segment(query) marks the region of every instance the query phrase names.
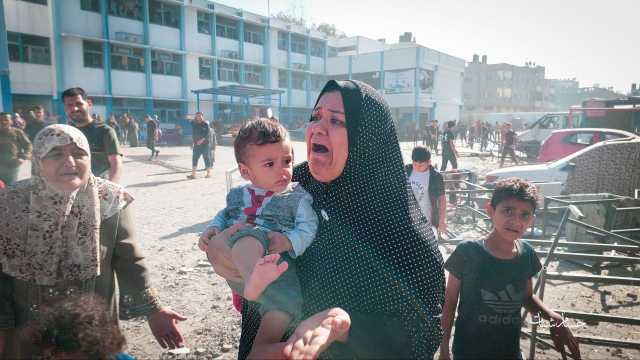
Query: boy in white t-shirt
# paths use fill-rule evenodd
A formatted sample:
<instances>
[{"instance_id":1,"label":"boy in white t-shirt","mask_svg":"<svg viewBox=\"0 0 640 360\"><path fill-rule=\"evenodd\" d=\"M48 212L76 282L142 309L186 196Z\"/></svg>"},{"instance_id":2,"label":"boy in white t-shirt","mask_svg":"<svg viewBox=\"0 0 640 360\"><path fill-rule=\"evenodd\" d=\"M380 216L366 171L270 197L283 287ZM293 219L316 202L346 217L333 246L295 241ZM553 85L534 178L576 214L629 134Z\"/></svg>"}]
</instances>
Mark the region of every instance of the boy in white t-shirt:
<instances>
[{"instance_id":1,"label":"boy in white t-shirt","mask_svg":"<svg viewBox=\"0 0 640 360\"><path fill-rule=\"evenodd\" d=\"M431 164L431 154L426 147L418 145L412 150L412 164L406 165L405 168L414 195L422 211L425 216L437 230L439 234L446 232L446 202L443 177Z\"/></svg>"}]
</instances>

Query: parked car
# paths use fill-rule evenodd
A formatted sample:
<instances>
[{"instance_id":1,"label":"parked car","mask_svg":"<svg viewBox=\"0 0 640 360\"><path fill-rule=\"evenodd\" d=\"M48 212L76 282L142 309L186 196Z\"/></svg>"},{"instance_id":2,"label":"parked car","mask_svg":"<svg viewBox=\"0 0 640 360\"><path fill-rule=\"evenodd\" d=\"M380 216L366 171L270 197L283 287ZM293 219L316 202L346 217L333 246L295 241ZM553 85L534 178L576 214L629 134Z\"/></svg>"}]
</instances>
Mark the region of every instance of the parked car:
<instances>
[{"instance_id":1,"label":"parked car","mask_svg":"<svg viewBox=\"0 0 640 360\"><path fill-rule=\"evenodd\" d=\"M557 160L587 147L601 141L629 137L637 137L637 135L626 131L614 129L592 128L575 128L571 129L554 130L547 138L542 141L540 151L537 158L537 162L547 162Z\"/></svg>"},{"instance_id":2,"label":"parked car","mask_svg":"<svg viewBox=\"0 0 640 360\"><path fill-rule=\"evenodd\" d=\"M601 159L595 165L592 160L590 166L606 167L608 163L614 163L626 169L638 169L637 161L640 156L640 137L635 136L632 138L623 138L603 141L578 151L555 161L540 164L517 166L498 169L488 172L485 177L485 181L483 185L490 188L494 186L497 181L512 177L518 177L536 183L547 183L556 182L561 183L564 191L569 173L576 169L576 165L582 157L588 158L591 152L598 153L602 153ZM608 158L605 150L612 146L616 146L619 144L627 144L625 148L629 156L620 156L617 152L615 158ZM608 176L613 177L619 180L620 174L613 171L605 171L603 176ZM598 179L601 183L606 183L605 179ZM634 179L634 181L640 181L640 179Z\"/></svg>"}]
</instances>

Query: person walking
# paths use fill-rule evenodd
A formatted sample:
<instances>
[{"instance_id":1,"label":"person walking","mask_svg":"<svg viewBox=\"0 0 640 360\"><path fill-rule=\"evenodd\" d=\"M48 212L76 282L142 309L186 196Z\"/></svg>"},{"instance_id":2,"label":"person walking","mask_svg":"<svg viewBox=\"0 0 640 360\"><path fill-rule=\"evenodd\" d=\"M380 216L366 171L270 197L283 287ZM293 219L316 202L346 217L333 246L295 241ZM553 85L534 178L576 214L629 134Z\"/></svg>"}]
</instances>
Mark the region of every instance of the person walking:
<instances>
[{"instance_id":1,"label":"person walking","mask_svg":"<svg viewBox=\"0 0 640 360\"><path fill-rule=\"evenodd\" d=\"M503 143L501 155L500 168L503 168L504 162L506 155L510 155L514 163L518 165L517 155L516 157L515 151L517 140L517 134L513 131L511 123L506 123L504 133L503 139Z\"/></svg>"},{"instance_id":2,"label":"person walking","mask_svg":"<svg viewBox=\"0 0 640 360\"><path fill-rule=\"evenodd\" d=\"M146 147L151 150L151 154L148 160L151 161L155 156L156 160L160 152L155 148L156 144L160 137L160 132L159 123L155 119L146 114L145 119L147 134L146 143Z\"/></svg>"},{"instance_id":3,"label":"person walking","mask_svg":"<svg viewBox=\"0 0 640 360\"><path fill-rule=\"evenodd\" d=\"M139 145L139 125L134 117L130 117L129 120L128 138L130 146L133 147L138 147Z\"/></svg>"},{"instance_id":4,"label":"person walking","mask_svg":"<svg viewBox=\"0 0 640 360\"><path fill-rule=\"evenodd\" d=\"M39 105L34 108L34 110L29 112L26 117L27 123L26 122L25 132L29 138L32 143L39 131L46 127L46 123L44 117L44 108Z\"/></svg>"},{"instance_id":5,"label":"person walking","mask_svg":"<svg viewBox=\"0 0 640 360\"><path fill-rule=\"evenodd\" d=\"M440 171L445 171L447 167L448 162L451 162L452 168L457 170L458 166L457 162L458 154L454 143L455 137L453 130L455 125L455 121L447 121L447 127L443 135L442 142L442 162L441 166Z\"/></svg>"},{"instance_id":6,"label":"person walking","mask_svg":"<svg viewBox=\"0 0 640 360\"><path fill-rule=\"evenodd\" d=\"M211 132L209 124L204 119L204 114L201 112L196 112L194 121L192 123L192 137L193 141L192 160L192 173L186 177L189 179L195 179L198 162L200 157L202 157L205 164L205 169L206 171L205 178L209 178L212 164L211 162L210 137L210 132Z\"/></svg>"}]
</instances>

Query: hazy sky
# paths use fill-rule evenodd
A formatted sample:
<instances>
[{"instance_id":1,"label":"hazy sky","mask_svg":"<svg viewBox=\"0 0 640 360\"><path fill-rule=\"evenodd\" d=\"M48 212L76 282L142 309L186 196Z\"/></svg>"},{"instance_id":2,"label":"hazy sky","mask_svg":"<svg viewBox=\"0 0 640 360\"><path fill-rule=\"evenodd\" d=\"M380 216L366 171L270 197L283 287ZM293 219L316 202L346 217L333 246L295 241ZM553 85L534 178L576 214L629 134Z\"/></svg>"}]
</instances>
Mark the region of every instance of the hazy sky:
<instances>
[{"instance_id":1,"label":"hazy sky","mask_svg":"<svg viewBox=\"0 0 640 360\"><path fill-rule=\"evenodd\" d=\"M640 30L640 0L511 0L322 0L270 0L270 10L272 14L282 11L292 12L312 23L332 23L349 36L360 35L372 38L386 38L388 42L397 42L398 36L405 31L413 32L419 44L471 61L473 54L487 55L489 63L504 62L522 66L528 60L546 67L546 78L578 78L581 87L597 84L604 87L613 86L616 90L627 93L633 83L640 83L640 46L636 40ZM263 15L267 14L267 0L215 0L221 3Z\"/></svg>"}]
</instances>

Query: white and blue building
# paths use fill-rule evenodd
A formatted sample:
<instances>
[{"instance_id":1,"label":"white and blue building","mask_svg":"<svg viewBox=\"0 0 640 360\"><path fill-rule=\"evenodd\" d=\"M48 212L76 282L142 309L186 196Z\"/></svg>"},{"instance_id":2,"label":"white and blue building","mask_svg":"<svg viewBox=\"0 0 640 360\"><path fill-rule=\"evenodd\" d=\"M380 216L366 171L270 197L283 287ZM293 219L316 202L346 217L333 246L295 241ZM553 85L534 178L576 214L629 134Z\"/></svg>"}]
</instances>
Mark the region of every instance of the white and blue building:
<instances>
[{"instance_id":1,"label":"white and blue building","mask_svg":"<svg viewBox=\"0 0 640 360\"><path fill-rule=\"evenodd\" d=\"M0 0L0 87L3 109L18 109L40 104L57 114L63 114L60 96L64 89L78 85L88 91L94 103L94 111L105 117L127 111L139 117L146 113L157 113L163 121L173 121L200 109L208 119L229 122L264 113L271 106L282 121L289 124L307 120L319 92L328 78L358 79L369 83L385 95L400 126L435 119L447 120L461 118L464 60L412 43L389 44L364 37L328 38L320 32L205 0ZM228 86L237 85L285 91L281 96L264 96L241 102L225 96L201 96L199 105L193 90Z\"/></svg>"}]
</instances>

